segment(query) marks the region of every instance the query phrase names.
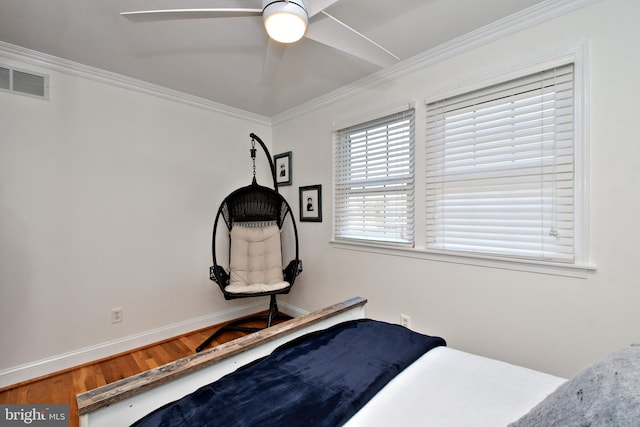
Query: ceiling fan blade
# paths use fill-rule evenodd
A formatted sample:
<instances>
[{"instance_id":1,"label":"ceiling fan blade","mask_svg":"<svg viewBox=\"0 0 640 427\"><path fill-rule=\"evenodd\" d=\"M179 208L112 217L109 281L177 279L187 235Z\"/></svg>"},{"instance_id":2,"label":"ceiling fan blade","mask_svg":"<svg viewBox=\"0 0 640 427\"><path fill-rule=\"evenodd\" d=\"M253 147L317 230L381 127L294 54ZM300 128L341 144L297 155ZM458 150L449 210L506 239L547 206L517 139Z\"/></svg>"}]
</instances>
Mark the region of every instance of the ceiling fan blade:
<instances>
[{"instance_id":1,"label":"ceiling fan blade","mask_svg":"<svg viewBox=\"0 0 640 427\"><path fill-rule=\"evenodd\" d=\"M123 12L120 14L133 21L156 21L161 20L184 19L209 18L226 17L258 16L262 16L262 9L234 8L220 8L216 9L176 9Z\"/></svg>"},{"instance_id":2,"label":"ceiling fan blade","mask_svg":"<svg viewBox=\"0 0 640 427\"><path fill-rule=\"evenodd\" d=\"M279 43L269 38L267 47L263 63L262 78L262 85L268 86L274 82L282 59L286 48L286 44Z\"/></svg>"},{"instance_id":3,"label":"ceiling fan blade","mask_svg":"<svg viewBox=\"0 0 640 427\"><path fill-rule=\"evenodd\" d=\"M310 23L305 37L345 52L360 58L384 68L394 64L399 61L398 57L389 51L357 31L325 12L321 12Z\"/></svg>"},{"instance_id":4,"label":"ceiling fan blade","mask_svg":"<svg viewBox=\"0 0 640 427\"><path fill-rule=\"evenodd\" d=\"M307 0L306 2L307 6L307 10L309 18L314 16L321 12L340 0Z\"/></svg>"}]
</instances>

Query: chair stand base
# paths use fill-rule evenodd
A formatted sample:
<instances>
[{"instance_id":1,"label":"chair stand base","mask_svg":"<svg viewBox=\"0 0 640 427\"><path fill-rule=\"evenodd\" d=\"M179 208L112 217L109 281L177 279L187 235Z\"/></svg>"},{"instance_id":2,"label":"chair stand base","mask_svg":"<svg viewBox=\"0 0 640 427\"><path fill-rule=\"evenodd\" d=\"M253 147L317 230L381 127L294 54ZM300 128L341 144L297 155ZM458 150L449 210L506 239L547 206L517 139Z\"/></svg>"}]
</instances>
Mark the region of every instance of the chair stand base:
<instances>
[{"instance_id":1,"label":"chair stand base","mask_svg":"<svg viewBox=\"0 0 640 427\"><path fill-rule=\"evenodd\" d=\"M271 326L274 320L281 319L288 319L288 317L281 316L279 312L276 300L276 295L271 295L269 310L268 315L257 316L244 318L233 321L227 324L218 329L201 344L195 350L197 353L202 351L213 342L218 335L225 331L237 331L253 333L267 328ZM244 323L258 320L266 320L266 327L252 327L240 326Z\"/></svg>"}]
</instances>

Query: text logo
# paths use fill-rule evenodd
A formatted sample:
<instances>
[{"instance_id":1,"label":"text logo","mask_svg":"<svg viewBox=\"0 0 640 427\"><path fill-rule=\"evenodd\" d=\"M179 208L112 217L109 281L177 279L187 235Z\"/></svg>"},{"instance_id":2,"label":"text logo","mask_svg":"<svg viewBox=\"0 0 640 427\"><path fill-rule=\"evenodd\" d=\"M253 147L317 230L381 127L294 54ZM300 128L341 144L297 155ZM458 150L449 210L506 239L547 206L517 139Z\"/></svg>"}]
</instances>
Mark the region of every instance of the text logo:
<instances>
[{"instance_id":1,"label":"text logo","mask_svg":"<svg viewBox=\"0 0 640 427\"><path fill-rule=\"evenodd\" d=\"M70 423L69 418L69 404L40 404L36 405L30 404L10 404L8 405L0 405L0 427L21 426L54 427L69 427Z\"/></svg>"}]
</instances>

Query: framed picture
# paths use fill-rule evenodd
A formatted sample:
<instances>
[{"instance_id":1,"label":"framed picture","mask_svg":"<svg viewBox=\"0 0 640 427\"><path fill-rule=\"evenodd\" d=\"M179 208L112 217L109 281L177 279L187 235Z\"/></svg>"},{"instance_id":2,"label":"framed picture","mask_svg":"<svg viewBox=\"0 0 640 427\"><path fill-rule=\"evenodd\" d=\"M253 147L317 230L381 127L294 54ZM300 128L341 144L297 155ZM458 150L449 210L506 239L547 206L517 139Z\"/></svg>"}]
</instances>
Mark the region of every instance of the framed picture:
<instances>
[{"instance_id":1,"label":"framed picture","mask_svg":"<svg viewBox=\"0 0 640 427\"><path fill-rule=\"evenodd\" d=\"M289 152L278 154L274 156L274 161L276 172L276 181L279 186L286 186L292 184L292 152Z\"/></svg>"},{"instance_id":2,"label":"framed picture","mask_svg":"<svg viewBox=\"0 0 640 427\"><path fill-rule=\"evenodd\" d=\"M299 187L300 220L301 221L318 222L322 222L322 206L321 185L313 185L311 186L307 186Z\"/></svg>"}]
</instances>

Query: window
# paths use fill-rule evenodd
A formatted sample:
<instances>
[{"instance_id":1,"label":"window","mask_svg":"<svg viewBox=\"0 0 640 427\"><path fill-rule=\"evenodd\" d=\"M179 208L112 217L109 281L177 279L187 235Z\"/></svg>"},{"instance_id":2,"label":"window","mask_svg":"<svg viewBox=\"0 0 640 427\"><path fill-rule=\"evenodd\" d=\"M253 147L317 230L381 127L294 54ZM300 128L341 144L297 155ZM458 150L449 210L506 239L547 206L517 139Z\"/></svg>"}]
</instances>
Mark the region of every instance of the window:
<instances>
[{"instance_id":1,"label":"window","mask_svg":"<svg viewBox=\"0 0 640 427\"><path fill-rule=\"evenodd\" d=\"M415 136L414 109L402 112L336 131L335 138L334 180L334 234L336 239L352 239L392 243L413 244L414 234L414 156Z\"/></svg>"},{"instance_id":2,"label":"window","mask_svg":"<svg viewBox=\"0 0 640 427\"><path fill-rule=\"evenodd\" d=\"M433 102L427 102L426 211L426 248L433 249L570 263L574 262L575 195L574 186L574 64L567 64L488 87Z\"/></svg>"}]
</instances>

